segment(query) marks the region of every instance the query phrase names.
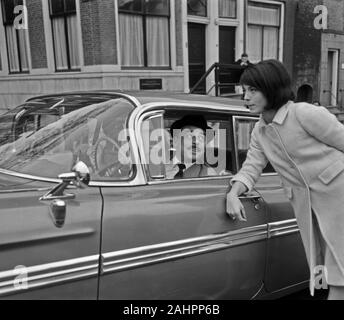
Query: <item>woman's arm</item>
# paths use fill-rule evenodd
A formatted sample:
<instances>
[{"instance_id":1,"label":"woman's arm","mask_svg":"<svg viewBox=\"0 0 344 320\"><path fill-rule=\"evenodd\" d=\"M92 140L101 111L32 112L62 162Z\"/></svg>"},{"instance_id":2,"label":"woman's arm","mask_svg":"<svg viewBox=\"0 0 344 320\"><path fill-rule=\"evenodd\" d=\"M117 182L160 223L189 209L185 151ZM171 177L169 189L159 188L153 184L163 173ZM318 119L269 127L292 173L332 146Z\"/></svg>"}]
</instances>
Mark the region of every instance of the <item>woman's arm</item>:
<instances>
[{"instance_id":1,"label":"woman's arm","mask_svg":"<svg viewBox=\"0 0 344 320\"><path fill-rule=\"evenodd\" d=\"M247 154L246 159L243 164L241 170L232 178L231 183L232 187L237 180L247 187L247 192L250 192L253 188L256 182L259 178L263 170L268 163L268 159L266 157L264 152L259 144L257 136L258 123L253 130L251 137L249 148Z\"/></svg>"},{"instance_id":2,"label":"woman's arm","mask_svg":"<svg viewBox=\"0 0 344 320\"><path fill-rule=\"evenodd\" d=\"M344 125L331 113L325 108L316 106L309 104L304 103L297 105L296 110L296 117L303 128L306 131L311 135L320 141L341 151L344 152Z\"/></svg>"},{"instance_id":3,"label":"woman's arm","mask_svg":"<svg viewBox=\"0 0 344 320\"><path fill-rule=\"evenodd\" d=\"M239 181L235 181L237 182L234 182L229 193L227 194L231 194L233 196L237 196L237 197L244 193L248 190L246 185Z\"/></svg>"},{"instance_id":4,"label":"woman's arm","mask_svg":"<svg viewBox=\"0 0 344 320\"><path fill-rule=\"evenodd\" d=\"M257 125L252 132L250 144L246 159L240 171L232 178L231 183L232 187L230 191L227 195L227 199L226 208L227 214L233 218L234 220L237 219L241 221L246 221L246 214L243 206L239 198L240 195L248 191L252 190L256 182L260 176L263 170L267 166L268 160L259 144L256 134Z\"/></svg>"}]
</instances>

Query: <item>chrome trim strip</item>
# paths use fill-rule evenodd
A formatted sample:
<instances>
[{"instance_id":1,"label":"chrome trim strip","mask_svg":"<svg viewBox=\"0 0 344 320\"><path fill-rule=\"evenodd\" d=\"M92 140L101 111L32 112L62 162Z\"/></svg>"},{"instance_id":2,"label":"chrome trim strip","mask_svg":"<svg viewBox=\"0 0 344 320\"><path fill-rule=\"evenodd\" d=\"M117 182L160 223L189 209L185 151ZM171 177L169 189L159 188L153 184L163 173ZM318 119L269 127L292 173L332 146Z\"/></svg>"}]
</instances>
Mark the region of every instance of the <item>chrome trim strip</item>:
<instances>
[{"instance_id":1,"label":"chrome trim strip","mask_svg":"<svg viewBox=\"0 0 344 320\"><path fill-rule=\"evenodd\" d=\"M91 181L88 187L126 187L133 186L146 185L145 181L142 177L142 170L138 170L140 166L136 166L137 170L136 177L132 180L120 182L102 181ZM31 175L14 172L3 169L0 168L0 173L19 178L28 179L28 180L44 182L58 184L62 182L62 180L35 176ZM39 188L37 189L32 189L32 191L46 191L52 188ZM19 192L18 190L14 190L11 192ZM0 191L0 193L4 193L7 191Z\"/></svg>"},{"instance_id":2,"label":"chrome trim strip","mask_svg":"<svg viewBox=\"0 0 344 320\"><path fill-rule=\"evenodd\" d=\"M136 137L137 144L140 156L140 165L143 171L146 180L148 181L148 167L149 169L147 158L146 160L144 149L144 143L141 134L142 124L145 119L156 116L158 117L162 117L164 113L164 111L160 110L156 111L153 111L142 114L144 115L139 116L137 120L135 122L135 126L136 130L134 130Z\"/></svg>"},{"instance_id":3,"label":"chrome trim strip","mask_svg":"<svg viewBox=\"0 0 344 320\"><path fill-rule=\"evenodd\" d=\"M0 190L0 194L16 193L33 192L39 191L40 192L46 192L52 189L50 188L33 188L29 189L16 189Z\"/></svg>"},{"instance_id":4,"label":"chrome trim strip","mask_svg":"<svg viewBox=\"0 0 344 320\"><path fill-rule=\"evenodd\" d=\"M27 282L27 289L25 289L15 286L15 282L19 275L19 271L14 269L12 270L0 272L0 296L4 296L19 293L24 293L29 290L35 289L77 280L93 277L98 275L99 259L99 255L94 255L88 257L80 258L45 264L43 265L28 267L25 270L25 274L21 274L20 280ZM27 279L22 277L27 275Z\"/></svg>"},{"instance_id":5,"label":"chrome trim strip","mask_svg":"<svg viewBox=\"0 0 344 320\"><path fill-rule=\"evenodd\" d=\"M276 172L272 172L274 173L262 173L261 176L278 176L278 173Z\"/></svg>"},{"instance_id":6,"label":"chrome trim strip","mask_svg":"<svg viewBox=\"0 0 344 320\"><path fill-rule=\"evenodd\" d=\"M292 289L292 288L302 286L309 287L309 280L306 280L301 282L282 288L277 290L269 293L268 296L279 293L280 292L286 291Z\"/></svg>"},{"instance_id":7,"label":"chrome trim strip","mask_svg":"<svg viewBox=\"0 0 344 320\"><path fill-rule=\"evenodd\" d=\"M273 238L299 232L296 223L296 219L288 220L270 223L222 233L151 245L105 253L100 256L96 255L40 265L28 267L26 269L28 289L15 288L14 284L19 272L16 269L0 272L0 296L4 296L24 292L28 290L36 289L97 276L98 275L99 259L101 257L102 264L101 273L106 274L125 271L137 268L180 259L217 251L252 243L263 241L269 238Z\"/></svg>"},{"instance_id":8,"label":"chrome trim strip","mask_svg":"<svg viewBox=\"0 0 344 320\"><path fill-rule=\"evenodd\" d=\"M96 232L96 230L92 228L77 228L70 230L66 229L62 231L55 230L50 232L46 232L38 231L30 233L27 233L23 235L18 235L17 233L13 234L6 234L0 235L0 249L6 249L6 247L14 246L29 245L33 245L33 243L41 241L41 242L45 241L44 242L53 240L57 241L61 241L64 239L74 238L78 238L82 236L90 236Z\"/></svg>"},{"instance_id":9,"label":"chrome trim strip","mask_svg":"<svg viewBox=\"0 0 344 320\"><path fill-rule=\"evenodd\" d=\"M160 180L156 179L148 182L148 185L156 185L171 184L187 182L209 181L214 180L220 180L231 179L235 176L233 175L227 175L222 176L217 176L201 177L193 178L170 180Z\"/></svg>"},{"instance_id":10,"label":"chrome trim strip","mask_svg":"<svg viewBox=\"0 0 344 320\"><path fill-rule=\"evenodd\" d=\"M141 114L152 109L152 110L156 108L174 107L183 109L188 108L204 109L204 111L218 111L231 112L229 111L241 112L250 114L249 110L242 106L233 106L229 105L224 107L222 104L218 104L214 103L210 107L209 102L203 102L191 103L186 101L182 102L170 101L172 102L154 102L143 104L137 111L138 114Z\"/></svg>"},{"instance_id":11,"label":"chrome trim strip","mask_svg":"<svg viewBox=\"0 0 344 320\"><path fill-rule=\"evenodd\" d=\"M30 180L37 181L52 183L61 183L62 181L63 180L57 179L40 177L28 174L19 173L15 172L0 168L0 173L11 176Z\"/></svg>"},{"instance_id":12,"label":"chrome trim strip","mask_svg":"<svg viewBox=\"0 0 344 320\"><path fill-rule=\"evenodd\" d=\"M289 219L291 220L287 220L270 223L268 225L268 238L275 238L283 236L288 235L299 233L299 228L297 224L297 220L295 219Z\"/></svg>"},{"instance_id":13,"label":"chrome trim strip","mask_svg":"<svg viewBox=\"0 0 344 320\"><path fill-rule=\"evenodd\" d=\"M123 271L146 266L159 263L176 260L193 256L226 249L250 243L261 241L267 239L267 225L260 225L224 233L216 234L183 240L147 246L132 249L122 250L115 252L102 254L103 261L102 272L104 274Z\"/></svg>"},{"instance_id":14,"label":"chrome trim strip","mask_svg":"<svg viewBox=\"0 0 344 320\"><path fill-rule=\"evenodd\" d=\"M115 92L116 95L123 97L132 102L136 107L136 108L140 108L141 106L141 104L137 98L133 96L119 92Z\"/></svg>"}]
</instances>

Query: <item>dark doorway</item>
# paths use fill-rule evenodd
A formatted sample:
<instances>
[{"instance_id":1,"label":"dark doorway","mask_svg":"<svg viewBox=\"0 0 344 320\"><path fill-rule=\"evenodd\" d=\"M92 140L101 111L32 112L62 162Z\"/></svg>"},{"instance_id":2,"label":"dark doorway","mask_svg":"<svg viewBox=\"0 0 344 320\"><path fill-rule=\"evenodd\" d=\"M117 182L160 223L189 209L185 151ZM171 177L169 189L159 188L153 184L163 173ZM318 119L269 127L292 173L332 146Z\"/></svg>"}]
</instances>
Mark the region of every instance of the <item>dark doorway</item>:
<instances>
[{"instance_id":1,"label":"dark doorway","mask_svg":"<svg viewBox=\"0 0 344 320\"><path fill-rule=\"evenodd\" d=\"M305 84L300 87L297 92L297 102L302 102L313 103L313 88L309 85Z\"/></svg>"},{"instance_id":2,"label":"dark doorway","mask_svg":"<svg viewBox=\"0 0 344 320\"><path fill-rule=\"evenodd\" d=\"M235 38L236 28L234 27L220 26L219 29L219 62L225 64L233 64L235 61Z\"/></svg>"},{"instance_id":3,"label":"dark doorway","mask_svg":"<svg viewBox=\"0 0 344 320\"><path fill-rule=\"evenodd\" d=\"M189 85L191 90L194 86L206 72L206 50L205 45L206 41L205 32L205 25L201 24L193 23L188 23L188 40L189 62ZM206 94L206 81L203 81L196 89L194 93Z\"/></svg>"},{"instance_id":4,"label":"dark doorway","mask_svg":"<svg viewBox=\"0 0 344 320\"><path fill-rule=\"evenodd\" d=\"M219 26L219 64L235 64L235 39L236 27ZM233 80L233 75L235 78L235 74L227 68L223 67L220 67L220 83L225 84L232 83L234 79ZM231 85L225 85L220 87L220 94L231 93L235 93L235 87Z\"/></svg>"}]
</instances>

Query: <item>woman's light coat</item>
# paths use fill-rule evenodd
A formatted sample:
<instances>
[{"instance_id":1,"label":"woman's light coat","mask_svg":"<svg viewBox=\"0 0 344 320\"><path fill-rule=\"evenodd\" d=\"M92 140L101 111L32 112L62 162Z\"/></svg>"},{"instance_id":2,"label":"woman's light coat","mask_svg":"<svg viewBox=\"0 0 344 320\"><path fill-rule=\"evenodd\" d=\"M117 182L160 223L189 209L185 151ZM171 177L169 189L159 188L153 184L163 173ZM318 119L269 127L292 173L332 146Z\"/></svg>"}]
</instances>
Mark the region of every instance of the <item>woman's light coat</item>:
<instances>
[{"instance_id":1,"label":"woman's light coat","mask_svg":"<svg viewBox=\"0 0 344 320\"><path fill-rule=\"evenodd\" d=\"M261 173L269 161L281 178L285 193L291 202L297 219L310 268L310 288L313 295L314 291L314 272L317 262L317 254L320 250L317 246L317 236L312 219L312 208L317 218L324 238L344 276L344 125L339 122L336 117L323 107L319 107L305 103L297 103L289 102L278 110L271 124L266 124L262 117L252 132L250 146L246 160L238 174L232 179L231 184L239 180L248 187L249 191L253 188Z\"/></svg>"}]
</instances>

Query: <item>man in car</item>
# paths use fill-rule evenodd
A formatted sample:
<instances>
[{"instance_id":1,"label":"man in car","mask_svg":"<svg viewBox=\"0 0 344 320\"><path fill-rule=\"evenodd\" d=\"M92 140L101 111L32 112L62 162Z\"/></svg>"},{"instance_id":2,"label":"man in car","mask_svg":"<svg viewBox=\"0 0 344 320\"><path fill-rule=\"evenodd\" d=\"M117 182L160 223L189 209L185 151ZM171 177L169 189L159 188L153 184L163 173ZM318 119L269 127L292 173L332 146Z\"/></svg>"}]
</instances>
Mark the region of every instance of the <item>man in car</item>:
<instances>
[{"instance_id":1,"label":"man in car","mask_svg":"<svg viewBox=\"0 0 344 320\"><path fill-rule=\"evenodd\" d=\"M180 179L211 176L218 175L214 168L210 167L207 163L206 159L207 137L207 130L213 130L208 126L204 117L200 115L187 115L173 123L170 129L170 132L173 138L173 148L174 152L171 163L166 165L166 179Z\"/></svg>"}]
</instances>

